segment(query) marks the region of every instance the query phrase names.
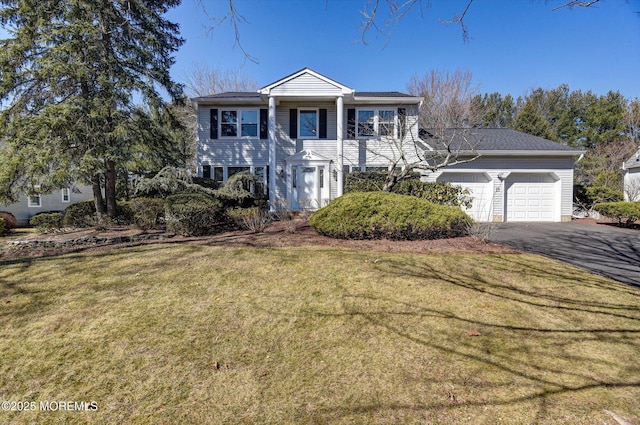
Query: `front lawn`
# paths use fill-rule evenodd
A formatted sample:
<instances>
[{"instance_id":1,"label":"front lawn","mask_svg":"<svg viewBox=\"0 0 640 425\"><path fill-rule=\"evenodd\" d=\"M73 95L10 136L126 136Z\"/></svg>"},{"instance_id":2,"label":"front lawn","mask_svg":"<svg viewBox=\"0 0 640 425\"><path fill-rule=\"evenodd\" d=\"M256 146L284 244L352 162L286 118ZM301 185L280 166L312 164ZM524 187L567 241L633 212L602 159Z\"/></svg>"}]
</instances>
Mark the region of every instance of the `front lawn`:
<instances>
[{"instance_id":1,"label":"front lawn","mask_svg":"<svg viewBox=\"0 0 640 425\"><path fill-rule=\"evenodd\" d=\"M539 256L516 254L488 255L437 255L381 253L332 248L304 247L259 249L191 245L159 244L54 257L0 262L0 392L3 400L35 402L36 411L0 411L0 423L269 424L463 423L468 424L578 424L615 423L608 411L630 422L640 422L640 291ZM98 411L57 411L42 411L41 402L94 401Z\"/></svg>"}]
</instances>

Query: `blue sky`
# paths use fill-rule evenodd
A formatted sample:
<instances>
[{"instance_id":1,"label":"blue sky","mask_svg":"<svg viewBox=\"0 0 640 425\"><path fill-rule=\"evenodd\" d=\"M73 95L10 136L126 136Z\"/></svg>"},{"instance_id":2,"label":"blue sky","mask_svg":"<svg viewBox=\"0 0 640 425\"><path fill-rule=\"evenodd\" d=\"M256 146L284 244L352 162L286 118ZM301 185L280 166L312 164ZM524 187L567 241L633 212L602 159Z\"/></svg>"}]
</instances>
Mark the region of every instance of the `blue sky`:
<instances>
[{"instance_id":1,"label":"blue sky","mask_svg":"<svg viewBox=\"0 0 640 425\"><path fill-rule=\"evenodd\" d=\"M428 1L424 0L422 10L417 9L397 26L390 40L371 32L367 37L368 44L362 44L360 28L365 0L234 0L235 7L249 21L240 26L242 47L258 59L258 64L247 60L236 44L231 24L224 23L212 32L206 31L213 24L193 0L183 0L183 4L168 14L169 19L180 24L185 43L177 54L172 76L182 82L187 71L199 63L225 70L239 69L262 86L307 66L358 91L405 91L411 75L423 75L431 69L454 71L457 67L470 70L482 93L497 92L519 96L534 88L552 89L565 82L573 90L591 90L599 95L616 89L628 98L640 97L640 0L603 0L589 8L551 10L567 0L475 0L465 19L471 39L465 42L458 26L440 24L463 10L468 0L431 0L431 8L425 7ZM202 0L210 17L223 17L229 3L221 0Z\"/></svg>"}]
</instances>

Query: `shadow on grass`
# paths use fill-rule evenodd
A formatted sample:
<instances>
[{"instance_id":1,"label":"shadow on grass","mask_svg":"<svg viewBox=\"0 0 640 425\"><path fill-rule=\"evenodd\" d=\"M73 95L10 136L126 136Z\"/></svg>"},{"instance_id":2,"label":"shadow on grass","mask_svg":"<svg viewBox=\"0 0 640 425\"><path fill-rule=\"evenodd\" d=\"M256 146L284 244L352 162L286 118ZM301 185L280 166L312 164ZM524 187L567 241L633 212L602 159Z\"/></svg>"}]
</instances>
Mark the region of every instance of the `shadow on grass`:
<instances>
[{"instance_id":1,"label":"shadow on grass","mask_svg":"<svg viewBox=\"0 0 640 425\"><path fill-rule=\"evenodd\" d=\"M491 256L491 277L475 272L472 263L461 267L435 267L430 264L429 257L380 255L370 266L378 272L379 279L366 291L351 289L347 280L333 283L342 295L343 312L314 311L311 307L302 313L314 318L350 317L359 319L363 330L368 326L395 337L407 344L422 346L451 361L481 365L482 370L497 370L526 389L525 393L485 400L457 398L454 403L443 396L443 401L420 404L379 403L319 408L306 413L319 422L331 422L355 415L372 415L392 411L408 411L419 412L493 406L511 406L525 402L535 402L539 410L536 417L544 418L554 397L598 390L640 390L640 370L630 358L628 364L619 357L603 358L597 353L576 350L584 344L594 344L598 349L637 353L640 348L640 301L640 292L628 286L544 260L535 262L535 256ZM466 315L461 308L454 312L438 306L438 300L408 301L401 297L376 295L376 287L399 277L420 285L450 285L468 293L469 297L485 296L496 300L496 305L508 304L511 309L517 310L519 305L526 306L528 312L514 324L506 319L489 320L473 308ZM563 319L554 326L528 325L526 318L539 313L559 314ZM502 273L521 273L522 281L516 284L496 279ZM364 260L359 253L343 251L339 257L357 262ZM606 292L624 296L630 302L606 301ZM441 385L453 382L459 387L465 387L465 378L453 376ZM423 329L433 320L446 323L436 331ZM480 329L482 336L475 339L466 334L471 329ZM442 332L444 328L448 338L429 337L430 332ZM553 287L536 287L536 278L542 279ZM492 345L496 339L506 340L506 347ZM274 315L282 315L283 311L270 311ZM603 297L590 300L590 295ZM571 287L580 287L576 293ZM583 280L576 280L577 273ZM618 372L603 372L611 369Z\"/></svg>"}]
</instances>

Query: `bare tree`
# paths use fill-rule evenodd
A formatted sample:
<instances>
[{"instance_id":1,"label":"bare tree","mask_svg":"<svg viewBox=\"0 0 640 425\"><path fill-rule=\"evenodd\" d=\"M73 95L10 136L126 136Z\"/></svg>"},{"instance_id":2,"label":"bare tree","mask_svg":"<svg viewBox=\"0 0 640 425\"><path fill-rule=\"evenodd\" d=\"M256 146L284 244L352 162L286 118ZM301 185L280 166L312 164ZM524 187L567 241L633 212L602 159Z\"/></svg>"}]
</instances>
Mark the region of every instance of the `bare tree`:
<instances>
[{"instance_id":1,"label":"bare tree","mask_svg":"<svg viewBox=\"0 0 640 425\"><path fill-rule=\"evenodd\" d=\"M640 139L640 99L636 98L628 103L627 109L624 120L627 130L628 137L636 144Z\"/></svg>"},{"instance_id":2,"label":"bare tree","mask_svg":"<svg viewBox=\"0 0 640 425\"><path fill-rule=\"evenodd\" d=\"M252 91L257 90L258 84L240 70L221 70L206 64L198 63L193 66L186 74L183 79L185 86L185 90L190 97L197 97L230 91Z\"/></svg>"},{"instance_id":3,"label":"bare tree","mask_svg":"<svg viewBox=\"0 0 640 425\"><path fill-rule=\"evenodd\" d=\"M629 178L625 183L624 191L625 199L629 201L640 201L640 179L636 178Z\"/></svg>"},{"instance_id":4,"label":"bare tree","mask_svg":"<svg viewBox=\"0 0 640 425\"><path fill-rule=\"evenodd\" d=\"M390 191L398 183L410 177L416 171L434 172L445 167L472 161L479 157L475 149L476 141L468 137L470 128L475 121L471 113L471 101L478 88L473 84L471 71L457 70L452 73L445 71L429 71L423 77L413 76L407 87L410 94L425 98L416 114L409 114L398 118L398 137L383 137L367 140L366 149L368 156L367 162L388 164L386 179L382 191ZM379 117L378 122L384 121L383 117Z\"/></svg>"}]
</instances>

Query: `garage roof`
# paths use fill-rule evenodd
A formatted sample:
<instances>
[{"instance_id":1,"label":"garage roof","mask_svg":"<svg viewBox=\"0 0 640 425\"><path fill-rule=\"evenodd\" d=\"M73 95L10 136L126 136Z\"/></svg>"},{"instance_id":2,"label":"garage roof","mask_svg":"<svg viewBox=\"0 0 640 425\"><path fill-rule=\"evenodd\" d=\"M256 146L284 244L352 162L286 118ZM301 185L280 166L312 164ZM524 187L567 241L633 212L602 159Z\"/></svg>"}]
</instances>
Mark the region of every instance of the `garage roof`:
<instances>
[{"instance_id":1,"label":"garage roof","mask_svg":"<svg viewBox=\"0 0 640 425\"><path fill-rule=\"evenodd\" d=\"M421 138L435 148L443 149L446 143L450 143L451 149L457 151L465 151L489 154L505 154L512 155L516 154L531 155L579 155L585 153L584 150L571 147L515 130L503 128L470 128L468 129L449 129L442 131L431 129L425 129L420 131Z\"/></svg>"}]
</instances>

